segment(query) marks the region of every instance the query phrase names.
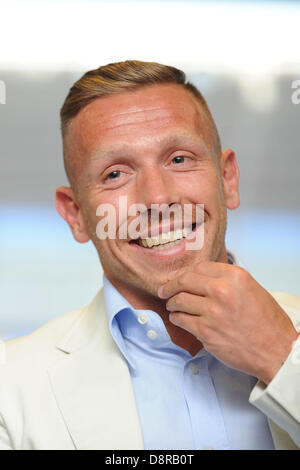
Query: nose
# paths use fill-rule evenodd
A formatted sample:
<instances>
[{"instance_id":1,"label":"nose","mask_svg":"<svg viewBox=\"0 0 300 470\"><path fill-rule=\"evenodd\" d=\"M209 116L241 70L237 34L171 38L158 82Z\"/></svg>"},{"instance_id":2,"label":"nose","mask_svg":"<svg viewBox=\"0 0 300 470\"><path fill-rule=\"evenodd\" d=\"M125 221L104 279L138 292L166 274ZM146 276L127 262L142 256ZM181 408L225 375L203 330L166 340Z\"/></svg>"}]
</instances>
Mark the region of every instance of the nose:
<instances>
[{"instance_id":1,"label":"nose","mask_svg":"<svg viewBox=\"0 0 300 470\"><path fill-rule=\"evenodd\" d=\"M168 173L159 168L151 166L152 167L143 172L138 182L137 193L138 202L142 203L149 209L152 204L166 204L170 205L175 203L179 203L179 196L174 182Z\"/></svg>"}]
</instances>

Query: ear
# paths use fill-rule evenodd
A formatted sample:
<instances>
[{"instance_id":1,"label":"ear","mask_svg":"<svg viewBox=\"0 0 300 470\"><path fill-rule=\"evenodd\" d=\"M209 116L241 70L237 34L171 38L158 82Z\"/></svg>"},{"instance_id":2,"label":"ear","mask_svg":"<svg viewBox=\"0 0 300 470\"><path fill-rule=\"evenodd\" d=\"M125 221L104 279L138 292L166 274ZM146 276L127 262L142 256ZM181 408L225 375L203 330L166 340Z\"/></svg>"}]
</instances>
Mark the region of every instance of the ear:
<instances>
[{"instance_id":1,"label":"ear","mask_svg":"<svg viewBox=\"0 0 300 470\"><path fill-rule=\"evenodd\" d=\"M220 163L220 169L224 187L224 191L226 203L226 207L229 209L235 209L240 206L239 188L238 190L239 178L240 174L238 164L237 164L235 152L231 149L227 149L222 153Z\"/></svg>"},{"instance_id":2,"label":"ear","mask_svg":"<svg viewBox=\"0 0 300 470\"><path fill-rule=\"evenodd\" d=\"M82 213L76 199L75 195L73 191L70 187L65 187L63 186L56 189L56 208L59 213L63 219L67 222L72 232L73 236L77 242L82 243L88 242L90 239L89 235L86 229L85 223L82 216Z\"/></svg>"}]
</instances>

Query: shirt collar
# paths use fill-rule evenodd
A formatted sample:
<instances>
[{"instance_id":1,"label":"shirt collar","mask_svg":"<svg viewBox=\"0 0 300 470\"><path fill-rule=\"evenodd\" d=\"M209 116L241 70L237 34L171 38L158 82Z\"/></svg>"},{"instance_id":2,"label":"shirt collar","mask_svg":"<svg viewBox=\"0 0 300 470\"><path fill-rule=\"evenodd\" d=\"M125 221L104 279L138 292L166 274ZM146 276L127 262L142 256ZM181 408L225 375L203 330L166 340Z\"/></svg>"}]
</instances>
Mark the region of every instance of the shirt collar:
<instances>
[{"instance_id":1,"label":"shirt collar","mask_svg":"<svg viewBox=\"0 0 300 470\"><path fill-rule=\"evenodd\" d=\"M227 255L229 264L232 264L240 267L244 267L242 262L241 261L237 256L236 254L235 254L231 251L227 250Z\"/></svg>"},{"instance_id":2,"label":"shirt collar","mask_svg":"<svg viewBox=\"0 0 300 470\"><path fill-rule=\"evenodd\" d=\"M160 316L155 312L151 310L136 310L119 292L108 279L104 274L103 277L104 298L105 302L110 331L112 336L121 352L129 364L133 371L138 371L133 357L129 353L124 339L129 338L142 349L157 356L164 355L168 351L169 353L174 352L178 355L180 353L184 356L188 354L186 351L173 343L168 333ZM147 325L140 324L140 320L141 314L148 317ZM151 333L157 335L154 341L151 338Z\"/></svg>"},{"instance_id":3,"label":"shirt collar","mask_svg":"<svg viewBox=\"0 0 300 470\"><path fill-rule=\"evenodd\" d=\"M133 308L131 305L121 294L113 285L103 273L103 282L104 298L109 325L109 328L112 336L123 355L133 370L137 369L133 360L129 357L125 343L122 335L118 326L115 325L116 321L116 315L122 312L132 314Z\"/></svg>"},{"instance_id":4,"label":"shirt collar","mask_svg":"<svg viewBox=\"0 0 300 470\"><path fill-rule=\"evenodd\" d=\"M113 285L105 275L103 275L103 282L104 294L107 312L108 317L110 322L117 313L124 309L133 309L132 305L124 298L121 294Z\"/></svg>"}]
</instances>

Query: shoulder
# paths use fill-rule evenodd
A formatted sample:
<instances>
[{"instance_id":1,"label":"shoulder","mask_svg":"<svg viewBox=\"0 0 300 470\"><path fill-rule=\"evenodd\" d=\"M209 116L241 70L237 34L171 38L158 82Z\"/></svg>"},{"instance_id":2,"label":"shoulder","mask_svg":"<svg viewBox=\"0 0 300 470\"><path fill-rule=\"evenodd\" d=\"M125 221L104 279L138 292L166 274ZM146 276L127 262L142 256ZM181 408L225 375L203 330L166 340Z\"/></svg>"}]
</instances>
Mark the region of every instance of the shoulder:
<instances>
[{"instance_id":1,"label":"shoulder","mask_svg":"<svg viewBox=\"0 0 300 470\"><path fill-rule=\"evenodd\" d=\"M55 360L59 352L56 348L56 344L68 333L84 314L86 309L82 308L62 315L46 324L32 333L12 340L0 342L0 375L8 372L12 372L15 370L18 374L22 374L22 370L27 371L39 368L39 364L46 366Z\"/></svg>"},{"instance_id":2,"label":"shoulder","mask_svg":"<svg viewBox=\"0 0 300 470\"><path fill-rule=\"evenodd\" d=\"M91 303L87 306L70 312L60 316L28 335L4 342L0 342L0 389L2 380L5 374L7 379L18 376L18 381L23 379L27 382L27 377L36 377L44 374L47 369L63 357L87 344L99 331L105 330L106 315L102 315L105 310L103 295L103 290L100 290Z\"/></svg>"},{"instance_id":3,"label":"shoulder","mask_svg":"<svg viewBox=\"0 0 300 470\"><path fill-rule=\"evenodd\" d=\"M55 399L51 387L48 374L49 369L58 362L67 359L69 355L59 350L57 345L61 343L61 339L67 337L83 315L86 309L79 309L60 316L28 335L12 340L0 343L0 449L9 448L17 449L27 445L22 440L43 441L46 430L40 435L40 430L43 429L44 422L48 422L50 430L54 422L58 432L60 423L55 404ZM38 437L33 437L37 426ZM28 432L33 435L28 438Z\"/></svg>"}]
</instances>

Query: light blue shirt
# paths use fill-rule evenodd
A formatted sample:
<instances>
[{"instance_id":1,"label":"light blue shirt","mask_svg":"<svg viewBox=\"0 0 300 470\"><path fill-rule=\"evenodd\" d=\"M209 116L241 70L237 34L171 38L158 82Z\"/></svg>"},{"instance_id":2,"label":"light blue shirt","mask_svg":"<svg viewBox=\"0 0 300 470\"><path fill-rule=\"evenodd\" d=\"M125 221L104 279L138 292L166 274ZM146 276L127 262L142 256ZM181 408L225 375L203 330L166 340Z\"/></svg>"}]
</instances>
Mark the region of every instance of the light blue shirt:
<instances>
[{"instance_id":1,"label":"light blue shirt","mask_svg":"<svg viewBox=\"0 0 300 470\"><path fill-rule=\"evenodd\" d=\"M143 436L145 449L185 450L204 449L274 449L273 443L266 416L248 402L251 390L257 382L256 378L240 372L225 365L203 349L194 356L172 342L162 320L158 314L150 310L135 310L104 275L104 293L111 334L120 350L128 362Z\"/></svg>"}]
</instances>

